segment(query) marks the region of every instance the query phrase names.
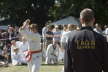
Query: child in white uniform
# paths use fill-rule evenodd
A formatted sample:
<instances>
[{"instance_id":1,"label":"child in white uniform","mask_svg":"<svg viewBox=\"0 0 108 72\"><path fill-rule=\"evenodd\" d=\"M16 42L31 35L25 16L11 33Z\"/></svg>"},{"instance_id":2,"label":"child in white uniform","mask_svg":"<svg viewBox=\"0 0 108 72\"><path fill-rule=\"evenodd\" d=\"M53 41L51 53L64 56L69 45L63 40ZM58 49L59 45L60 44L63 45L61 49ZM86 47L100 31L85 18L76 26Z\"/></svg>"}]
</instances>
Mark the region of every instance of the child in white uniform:
<instances>
[{"instance_id":1,"label":"child in white uniform","mask_svg":"<svg viewBox=\"0 0 108 72\"><path fill-rule=\"evenodd\" d=\"M21 63L21 57L19 51L19 47L15 40L12 40L11 43L12 44L11 47L11 53L12 65L20 65Z\"/></svg>"}]
</instances>

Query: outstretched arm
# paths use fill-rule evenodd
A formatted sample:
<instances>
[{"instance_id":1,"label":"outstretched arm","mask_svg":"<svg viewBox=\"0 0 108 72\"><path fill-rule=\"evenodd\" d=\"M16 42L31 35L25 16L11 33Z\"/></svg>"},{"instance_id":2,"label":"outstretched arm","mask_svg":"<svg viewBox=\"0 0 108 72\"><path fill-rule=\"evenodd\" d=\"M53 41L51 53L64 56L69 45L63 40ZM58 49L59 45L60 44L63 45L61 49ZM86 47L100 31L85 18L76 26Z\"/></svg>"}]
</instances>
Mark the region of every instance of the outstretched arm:
<instances>
[{"instance_id":1,"label":"outstretched arm","mask_svg":"<svg viewBox=\"0 0 108 72\"><path fill-rule=\"evenodd\" d=\"M29 28L30 20L31 19L28 19L24 21L22 27L20 27L20 31L22 29L28 28L27 29Z\"/></svg>"},{"instance_id":2,"label":"outstretched arm","mask_svg":"<svg viewBox=\"0 0 108 72\"><path fill-rule=\"evenodd\" d=\"M29 33L29 28L30 20L28 19L24 21L23 24L19 29L19 33L21 33L21 35L22 35L26 38L28 31Z\"/></svg>"}]
</instances>

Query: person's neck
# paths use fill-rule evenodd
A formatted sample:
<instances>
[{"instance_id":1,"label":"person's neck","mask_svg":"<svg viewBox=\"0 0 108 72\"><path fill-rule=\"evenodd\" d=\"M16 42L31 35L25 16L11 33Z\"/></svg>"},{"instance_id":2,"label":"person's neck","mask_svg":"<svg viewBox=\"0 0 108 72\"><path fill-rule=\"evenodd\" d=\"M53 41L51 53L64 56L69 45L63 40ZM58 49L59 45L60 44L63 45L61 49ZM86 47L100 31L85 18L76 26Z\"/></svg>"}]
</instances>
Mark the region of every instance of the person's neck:
<instances>
[{"instance_id":1,"label":"person's neck","mask_svg":"<svg viewBox=\"0 0 108 72\"><path fill-rule=\"evenodd\" d=\"M87 24L83 23L82 26L83 27L93 27L93 24L89 23Z\"/></svg>"}]
</instances>

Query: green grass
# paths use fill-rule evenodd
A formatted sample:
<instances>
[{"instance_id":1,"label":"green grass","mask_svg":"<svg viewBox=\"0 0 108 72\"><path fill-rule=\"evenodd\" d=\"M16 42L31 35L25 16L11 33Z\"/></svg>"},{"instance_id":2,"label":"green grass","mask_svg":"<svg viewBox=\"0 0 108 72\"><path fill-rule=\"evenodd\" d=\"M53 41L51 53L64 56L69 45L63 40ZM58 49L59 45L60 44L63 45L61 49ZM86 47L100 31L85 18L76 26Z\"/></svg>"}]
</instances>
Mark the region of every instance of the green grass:
<instances>
[{"instance_id":1,"label":"green grass","mask_svg":"<svg viewBox=\"0 0 108 72\"><path fill-rule=\"evenodd\" d=\"M0 72L28 72L27 66L10 66L8 67L0 67ZM62 69L63 65L41 65L41 67L40 72L60 72Z\"/></svg>"}]
</instances>

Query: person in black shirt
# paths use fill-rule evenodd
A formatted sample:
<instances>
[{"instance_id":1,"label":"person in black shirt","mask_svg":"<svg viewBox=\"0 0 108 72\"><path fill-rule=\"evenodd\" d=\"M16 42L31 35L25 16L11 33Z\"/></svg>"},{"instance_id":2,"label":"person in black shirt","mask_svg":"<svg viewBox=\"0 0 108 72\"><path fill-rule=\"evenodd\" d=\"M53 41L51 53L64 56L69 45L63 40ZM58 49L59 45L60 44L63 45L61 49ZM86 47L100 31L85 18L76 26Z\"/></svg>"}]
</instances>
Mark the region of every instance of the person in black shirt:
<instances>
[{"instance_id":1,"label":"person in black shirt","mask_svg":"<svg viewBox=\"0 0 108 72\"><path fill-rule=\"evenodd\" d=\"M50 26L49 25L48 30L45 35L46 36L47 46L50 44L52 44L53 40L53 35L54 35L52 31L54 29L52 28L54 27Z\"/></svg>"},{"instance_id":2,"label":"person in black shirt","mask_svg":"<svg viewBox=\"0 0 108 72\"><path fill-rule=\"evenodd\" d=\"M80 14L80 21L82 26L81 30L74 32L72 33L74 34L70 34L71 36L70 35L67 41L65 52L64 68L64 72L102 72L103 69L104 72L108 72L108 47L107 47L108 45L106 41L106 38L100 34L97 33L93 31L93 28L92 28L95 21L94 14L93 10L88 8L87 8L83 10L82 10Z\"/></svg>"}]
</instances>

